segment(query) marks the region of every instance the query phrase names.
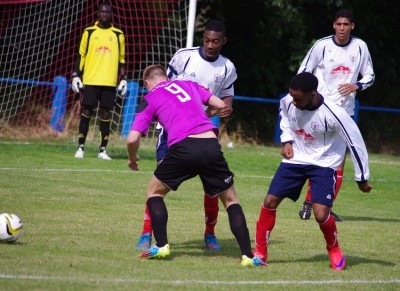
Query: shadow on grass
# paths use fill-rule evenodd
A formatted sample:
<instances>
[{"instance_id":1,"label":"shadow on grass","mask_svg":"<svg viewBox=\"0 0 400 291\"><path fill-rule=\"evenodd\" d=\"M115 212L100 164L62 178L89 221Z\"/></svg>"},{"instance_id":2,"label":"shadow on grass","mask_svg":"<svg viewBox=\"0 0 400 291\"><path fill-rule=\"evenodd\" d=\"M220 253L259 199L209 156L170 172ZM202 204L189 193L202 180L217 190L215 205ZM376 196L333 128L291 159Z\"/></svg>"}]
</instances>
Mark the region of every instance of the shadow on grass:
<instances>
[{"instance_id":1,"label":"shadow on grass","mask_svg":"<svg viewBox=\"0 0 400 291\"><path fill-rule=\"evenodd\" d=\"M180 243L173 242L171 245L171 259L181 256L202 257L206 258L218 256L234 258L240 258L241 255L239 247L235 239L220 239L218 240L222 247L221 251L211 251L206 249L203 240L193 240ZM345 253L346 259L346 266L348 267L366 264L374 264L389 267L394 267L397 265L392 262L375 259L371 259L363 257L347 255ZM328 254L320 254L318 255L306 258L303 257L298 259L290 260L273 260L269 263L272 263L311 262L326 262L330 264ZM279 241L275 241L270 244L279 244ZM299 253L299 258L301 255L301 250Z\"/></svg>"},{"instance_id":2,"label":"shadow on grass","mask_svg":"<svg viewBox=\"0 0 400 291\"><path fill-rule=\"evenodd\" d=\"M399 223L400 221L400 219L390 218L371 217L355 216L339 216L345 221L343 222L350 221L369 221L386 222L390 222Z\"/></svg>"},{"instance_id":3,"label":"shadow on grass","mask_svg":"<svg viewBox=\"0 0 400 291\"><path fill-rule=\"evenodd\" d=\"M380 260L374 259L370 259L363 257L353 256L349 256L345 254L346 262L346 266L349 267L358 265L369 264L375 264L383 266L394 267L396 266L396 263ZM268 263L281 263L302 262L310 262L310 263L314 262L327 261L330 265L329 261L329 258L327 254L322 254L311 257L292 260L273 260Z\"/></svg>"}]
</instances>

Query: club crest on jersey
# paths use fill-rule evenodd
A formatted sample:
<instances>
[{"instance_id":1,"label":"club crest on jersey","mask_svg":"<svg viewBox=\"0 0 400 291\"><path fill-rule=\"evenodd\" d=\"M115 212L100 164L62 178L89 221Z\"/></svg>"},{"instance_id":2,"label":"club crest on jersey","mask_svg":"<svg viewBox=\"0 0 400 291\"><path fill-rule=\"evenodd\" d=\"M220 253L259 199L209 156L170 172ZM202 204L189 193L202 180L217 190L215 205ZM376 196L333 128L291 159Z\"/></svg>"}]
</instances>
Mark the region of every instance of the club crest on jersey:
<instances>
[{"instance_id":1,"label":"club crest on jersey","mask_svg":"<svg viewBox=\"0 0 400 291\"><path fill-rule=\"evenodd\" d=\"M311 125L311 130L314 132L319 130L320 126L318 123L314 122L312 122Z\"/></svg>"},{"instance_id":2,"label":"club crest on jersey","mask_svg":"<svg viewBox=\"0 0 400 291\"><path fill-rule=\"evenodd\" d=\"M214 75L214 82L219 84L220 83L224 80L224 76L220 75L216 75L218 74Z\"/></svg>"}]
</instances>

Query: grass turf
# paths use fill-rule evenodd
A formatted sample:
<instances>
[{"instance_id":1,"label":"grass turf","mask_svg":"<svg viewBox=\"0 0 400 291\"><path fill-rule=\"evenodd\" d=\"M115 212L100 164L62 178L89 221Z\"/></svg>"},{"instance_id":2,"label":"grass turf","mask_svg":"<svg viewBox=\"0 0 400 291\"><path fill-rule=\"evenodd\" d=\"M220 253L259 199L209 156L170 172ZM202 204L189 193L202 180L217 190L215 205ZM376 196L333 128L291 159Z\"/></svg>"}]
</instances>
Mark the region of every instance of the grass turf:
<instances>
[{"instance_id":1,"label":"grass turf","mask_svg":"<svg viewBox=\"0 0 400 291\"><path fill-rule=\"evenodd\" d=\"M400 288L400 241L399 220L400 157L377 155L370 155L371 183L375 189L368 195L360 192L353 178L354 172L349 158L347 162L342 188L334 207L335 212L346 222L337 224L340 244L347 259L347 269L343 273L331 270L322 235L314 220L302 221L298 215L304 193L296 204L286 199L278 209L276 225L271 235L269 250L269 266L265 268L240 268L240 251L230 230L227 215L221 204L216 234L223 248L220 252L210 252L205 249L203 241L204 221L202 188L198 177L188 181L175 192L168 193L166 200L169 213L168 233L171 250L171 259L164 261L139 260L140 251L134 248L141 231L147 183L155 167L154 148L140 149L139 173L128 170L125 146L110 147L108 151L113 161L98 160L95 146L86 146L85 159L73 159L76 148L70 145L0 144L0 212L17 213L23 221L25 232L14 244L0 244L0 290L69 290L102 289L134 290L138 289L191 290L272 289L304 289L383 290ZM261 205L272 177L281 159L277 148L236 145L234 149L224 148L224 154L235 176L235 181L254 247L255 226Z\"/></svg>"}]
</instances>

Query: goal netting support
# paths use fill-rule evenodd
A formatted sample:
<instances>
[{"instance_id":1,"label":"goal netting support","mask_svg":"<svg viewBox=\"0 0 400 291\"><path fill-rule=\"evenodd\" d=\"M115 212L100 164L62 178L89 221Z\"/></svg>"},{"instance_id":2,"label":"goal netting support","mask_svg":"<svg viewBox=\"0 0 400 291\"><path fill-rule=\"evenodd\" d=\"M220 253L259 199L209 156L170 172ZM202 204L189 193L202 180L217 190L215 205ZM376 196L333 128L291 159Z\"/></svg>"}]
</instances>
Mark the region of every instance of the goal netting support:
<instances>
[{"instance_id":1,"label":"goal netting support","mask_svg":"<svg viewBox=\"0 0 400 291\"><path fill-rule=\"evenodd\" d=\"M16 0L10 1L2 0L0 4L0 53L1 59L0 82L0 140L5 141L77 143L79 116L79 94L73 93L70 85L72 72L82 32L85 27L94 23L97 18L97 0ZM144 94L140 78L145 66L156 63L166 65L176 51L186 45L189 7L189 0L114 0L109 2L113 5L113 24L123 30L126 36L126 65L129 83L127 97L118 96L112 119L110 141L124 138L127 134L135 113L140 97ZM91 122L88 141L98 142L98 120L97 115ZM144 142L153 143L155 139L154 124Z\"/></svg>"}]
</instances>

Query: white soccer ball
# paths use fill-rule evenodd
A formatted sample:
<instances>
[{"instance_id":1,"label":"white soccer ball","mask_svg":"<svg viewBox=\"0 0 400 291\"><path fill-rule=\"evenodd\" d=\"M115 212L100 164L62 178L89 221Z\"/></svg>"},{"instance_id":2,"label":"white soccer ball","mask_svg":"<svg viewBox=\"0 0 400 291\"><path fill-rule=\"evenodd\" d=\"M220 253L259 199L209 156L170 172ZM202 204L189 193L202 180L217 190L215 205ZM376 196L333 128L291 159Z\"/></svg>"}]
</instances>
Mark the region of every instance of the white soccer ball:
<instances>
[{"instance_id":1,"label":"white soccer ball","mask_svg":"<svg viewBox=\"0 0 400 291\"><path fill-rule=\"evenodd\" d=\"M15 241L20 237L23 232L23 224L19 217L15 214L2 213L1 215L0 213L0 241L10 242L14 242Z\"/></svg>"}]
</instances>

